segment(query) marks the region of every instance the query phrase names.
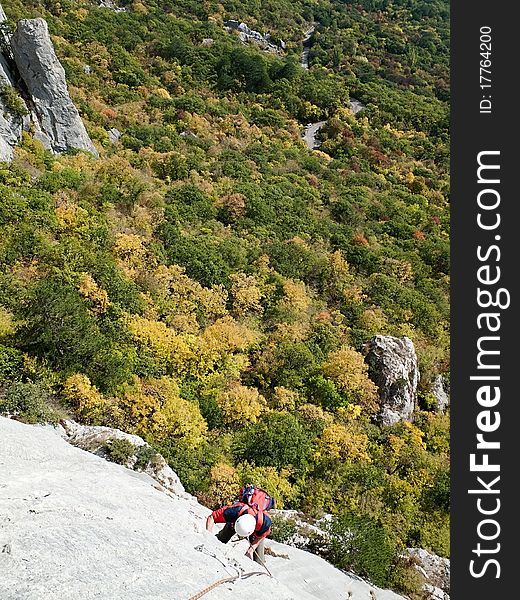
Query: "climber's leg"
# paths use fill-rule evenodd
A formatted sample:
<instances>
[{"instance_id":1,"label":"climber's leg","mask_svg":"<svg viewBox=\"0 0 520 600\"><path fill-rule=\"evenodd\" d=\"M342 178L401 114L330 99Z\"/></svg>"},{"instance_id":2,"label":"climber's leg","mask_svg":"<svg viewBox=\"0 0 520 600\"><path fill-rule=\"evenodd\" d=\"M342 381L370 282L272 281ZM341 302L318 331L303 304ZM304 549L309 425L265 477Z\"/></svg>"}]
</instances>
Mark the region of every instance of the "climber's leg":
<instances>
[{"instance_id":1,"label":"climber's leg","mask_svg":"<svg viewBox=\"0 0 520 600\"><path fill-rule=\"evenodd\" d=\"M223 543L225 544L229 542L235 533L234 529L230 524L226 523L224 527L220 532L216 534L217 539Z\"/></svg>"}]
</instances>

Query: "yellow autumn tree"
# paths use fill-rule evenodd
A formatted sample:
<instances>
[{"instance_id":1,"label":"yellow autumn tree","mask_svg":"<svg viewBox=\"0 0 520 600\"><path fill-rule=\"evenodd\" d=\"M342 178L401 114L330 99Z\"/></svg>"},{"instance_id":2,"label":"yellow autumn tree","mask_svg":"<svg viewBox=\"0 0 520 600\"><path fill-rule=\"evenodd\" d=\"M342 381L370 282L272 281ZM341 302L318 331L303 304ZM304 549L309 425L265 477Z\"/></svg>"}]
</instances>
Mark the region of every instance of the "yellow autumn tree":
<instances>
[{"instance_id":1,"label":"yellow autumn tree","mask_svg":"<svg viewBox=\"0 0 520 600\"><path fill-rule=\"evenodd\" d=\"M227 314L226 304L227 300L227 293L223 285L214 285L210 288L204 287L199 283L187 276L183 267L176 265L167 266L159 265L154 271L142 274L141 278L151 294L160 307L168 324L178 330L194 332L200 328L197 320L202 314L205 322L211 322Z\"/></svg>"},{"instance_id":2,"label":"yellow autumn tree","mask_svg":"<svg viewBox=\"0 0 520 600\"><path fill-rule=\"evenodd\" d=\"M300 281L296 281L288 279L283 284L284 297L280 303L280 308L294 315L303 315L307 312L311 305L312 301L308 294L304 283Z\"/></svg>"},{"instance_id":3,"label":"yellow autumn tree","mask_svg":"<svg viewBox=\"0 0 520 600\"><path fill-rule=\"evenodd\" d=\"M240 383L236 383L226 391L221 392L217 399L217 402L223 414L226 425L235 425L242 426L256 422L259 416L265 411L267 407L265 398L254 388L241 385Z\"/></svg>"},{"instance_id":4,"label":"yellow autumn tree","mask_svg":"<svg viewBox=\"0 0 520 600\"><path fill-rule=\"evenodd\" d=\"M318 440L317 450L315 456L318 459L322 458L335 460L336 459L355 461L363 461L370 462L370 457L368 451L368 438L366 434L355 430L355 428L341 424L335 423L326 427Z\"/></svg>"},{"instance_id":5,"label":"yellow autumn tree","mask_svg":"<svg viewBox=\"0 0 520 600\"><path fill-rule=\"evenodd\" d=\"M327 272L326 293L334 297L342 297L355 278L354 277L351 271L348 263L341 252L338 250L327 255L327 263L326 268Z\"/></svg>"},{"instance_id":6,"label":"yellow autumn tree","mask_svg":"<svg viewBox=\"0 0 520 600\"><path fill-rule=\"evenodd\" d=\"M395 428L395 432L388 435L387 442L387 448L385 448L385 462L389 471L394 471L401 468L405 468L419 457L425 454L426 449L426 445L424 441L424 432L412 423L406 422L402 422Z\"/></svg>"},{"instance_id":7,"label":"yellow autumn tree","mask_svg":"<svg viewBox=\"0 0 520 600\"><path fill-rule=\"evenodd\" d=\"M196 341L194 375L200 379L218 370L221 374L231 378L239 378L240 374L249 364L246 352L257 338L257 334L246 326L235 321L230 315L219 319L205 329Z\"/></svg>"},{"instance_id":8,"label":"yellow autumn tree","mask_svg":"<svg viewBox=\"0 0 520 600\"><path fill-rule=\"evenodd\" d=\"M162 440L166 438L176 438L182 440L188 447L196 447L204 441L207 430L207 425L197 405L185 399L181 398L176 381L168 377L163 377L159 379L141 380L135 377L133 383L125 385L123 394L118 400L119 406L122 411L125 429L144 436L150 435L157 440Z\"/></svg>"},{"instance_id":9,"label":"yellow autumn tree","mask_svg":"<svg viewBox=\"0 0 520 600\"><path fill-rule=\"evenodd\" d=\"M118 260L118 264L128 277L135 278L140 267L143 265L146 249L140 236L130 233L118 233L114 243L114 252Z\"/></svg>"},{"instance_id":10,"label":"yellow autumn tree","mask_svg":"<svg viewBox=\"0 0 520 600\"><path fill-rule=\"evenodd\" d=\"M73 202L68 195L63 192L57 192L54 197L55 207L55 214L58 227L62 230L74 230L87 222L88 212Z\"/></svg>"},{"instance_id":11,"label":"yellow autumn tree","mask_svg":"<svg viewBox=\"0 0 520 600\"><path fill-rule=\"evenodd\" d=\"M220 462L212 466L210 473L210 483L206 500L209 506L215 507L230 504L237 498L240 488L240 480L236 470L232 465Z\"/></svg>"},{"instance_id":12,"label":"yellow autumn tree","mask_svg":"<svg viewBox=\"0 0 520 600\"><path fill-rule=\"evenodd\" d=\"M378 394L377 387L368 376L368 367L364 361L363 356L352 348L345 346L337 350L330 353L327 360L322 366L322 371L325 376L332 380L341 391L353 402L360 405L367 414L374 414L378 409Z\"/></svg>"},{"instance_id":13,"label":"yellow autumn tree","mask_svg":"<svg viewBox=\"0 0 520 600\"><path fill-rule=\"evenodd\" d=\"M103 423L105 410L107 406L107 401L95 386L93 386L88 377L78 373L67 378L64 383L62 393L64 400L74 407L77 418L84 423L91 425L98 425Z\"/></svg>"},{"instance_id":14,"label":"yellow autumn tree","mask_svg":"<svg viewBox=\"0 0 520 600\"><path fill-rule=\"evenodd\" d=\"M255 277L241 273L229 275L232 283L231 288L231 293L233 300L233 312L239 316L243 316L249 313L257 314L261 314L263 310L261 303L262 296L262 292Z\"/></svg>"},{"instance_id":15,"label":"yellow autumn tree","mask_svg":"<svg viewBox=\"0 0 520 600\"><path fill-rule=\"evenodd\" d=\"M297 405L301 403L301 396L296 392L285 387L281 386L276 386L272 398L272 403L275 409L280 411L287 410L291 411L295 409Z\"/></svg>"},{"instance_id":16,"label":"yellow autumn tree","mask_svg":"<svg viewBox=\"0 0 520 600\"><path fill-rule=\"evenodd\" d=\"M193 337L179 335L163 322L145 318L138 315L126 315L126 322L128 329L136 342L153 357L158 368L170 373L180 374L188 372L194 359L194 354L191 348Z\"/></svg>"},{"instance_id":17,"label":"yellow autumn tree","mask_svg":"<svg viewBox=\"0 0 520 600\"><path fill-rule=\"evenodd\" d=\"M0 305L0 338L6 337L11 335L15 333L16 328L14 316L7 309Z\"/></svg>"},{"instance_id":18,"label":"yellow autumn tree","mask_svg":"<svg viewBox=\"0 0 520 600\"><path fill-rule=\"evenodd\" d=\"M84 298L90 301L93 312L99 314L105 313L110 303L107 292L97 284L93 277L88 273L81 273L78 285L78 290Z\"/></svg>"}]
</instances>

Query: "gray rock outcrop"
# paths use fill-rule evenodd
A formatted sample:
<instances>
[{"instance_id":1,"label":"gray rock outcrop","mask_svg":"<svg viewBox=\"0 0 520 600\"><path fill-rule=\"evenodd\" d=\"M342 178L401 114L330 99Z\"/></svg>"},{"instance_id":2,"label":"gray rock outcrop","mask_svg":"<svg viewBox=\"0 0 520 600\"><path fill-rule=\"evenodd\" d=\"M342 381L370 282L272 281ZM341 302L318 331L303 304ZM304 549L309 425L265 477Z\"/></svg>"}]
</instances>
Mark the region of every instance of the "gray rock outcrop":
<instances>
[{"instance_id":1,"label":"gray rock outcrop","mask_svg":"<svg viewBox=\"0 0 520 600\"><path fill-rule=\"evenodd\" d=\"M121 136L121 132L116 128L112 128L108 131L108 135L110 143L115 144L118 142Z\"/></svg>"},{"instance_id":2,"label":"gray rock outcrop","mask_svg":"<svg viewBox=\"0 0 520 600\"><path fill-rule=\"evenodd\" d=\"M97 156L97 151L89 137L80 116L69 95L64 70L56 55L50 38L46 21L38 17L38 19L20 20L11 41L14 59L20 75L24 82L31 97L37 120L41 128L39 136L46 147L56 153L64 152L70 149L79 149L88 151Z\"/></svg>"},{"instance_id":3,"label":"gray rock outcrop","mask_svg":"<svg viewBox=\"0 0 520 600\"><path fill-rule=\"evenodd\" d=\"M12 113L5 104L2 95L3 90L12 87L10 75L7 64L3 61L0 61L0 162L8 162L12 160L13 154L13 147L21 139L23 121L21 117Z\"/></svg>"},{"instance_id":4,"label":"gray rock outcrop","mask_svg":"<svg viewBox=\"0 0 520 600\"><path fill-rule=\"evenodd\" d=\"M423 588L429 595L430 600L450 600L450 563L449 559L441 557L426 550L418 548L406 548L406 554L413 559L416 570L421 574L424 579L425 583Z\"/></svg>"},{"instance_id":5,"label":"gray rock outcrop","mask_svg":"<svg viewBox=\"0 0 520 600\"><path fill-rule=\"evenodd\" d=\"M439 373L435 378L431 388L431 392L435 399L436 403L435 408L436 412L444 413L448 407L449 403L449 397L444 388L443 377Z\"/></svg>"},{"instance_id":6,"label":"gray rock outcrop","mask_svg":"<svg viewBox=\"0 0 520 600\"><path fill-rule=\"evenodd\" d=\"M250 29L245 23L235 20L228 20L223 22L227 31L238 31L239 38L243 43L251 42L256 44L265 50L272 53L280 53L285 44L282 40L277 44L272 41L269 34L263 34L257 31Z\"/></svg>"},{"instance_id":7,"label":"gray rock outcrop","mask_svg":"<svg viewBox=\"0 0 520 600\"><path fill-rule=\"evenodd\" d=\"M3 9L2 5L0 3L0 25L6 22L7 21L7 17L4 10Z\"/></svg>"},{"instance_id":8,"label":"gray rock outcrop","mask_svg":"<svg viewBox=\"0 0 520 600\"><path fill-rule=\"evenodd\" d=\"M13 87L13 79L7 62L0 54L0 162L9 162L13 156L13 148L21 138L23 122L22 118L18 115L12 113L6 105L3 99L3 90Z\"/></svg>"},{"instance_id":9,"label":"gray rock outcrop","mask_svg":"<svg viewBox=\"0 0 520 600\"><path fill-rule=\"evenodd\" d=\"M2 90L13 85L14 81L6 58L0 52L0 162L7 162L11 160L13 155L13 147L20 138L22 130L22 120L15 115L12 115L5 104L2 97ZM0 30L0 49L9 45L9 38L7 34ZM0 4L0 26L7 22L7 18Z\"/></svg>"},{"instance_id":10,"label":"gray rock outcrop","mask_svg":"<svg viewBox=\"0 0 520 600\"><path fill-rule=\"evenodd\" d=\"M13 148L20 138L22 131L22 120L11 117L0 97L0 162L10 162L13 157Z\"/></svg>"},{"instance_id":11,"label":"gray rock outcrop","mask_svg":"<svg viewBox=\"0 0 520 600\"><path fill-rule=\"evenodd\" d=\"M128 441L134 446L135 451L124 466L134 470L137 459L137 451L141 448L152 449L140 436L130 434L117 429L101 426L90 426L82 425L74 421L68 420L62 423L62 435L69 443L75 446L104 458L108 458L106 447L107 442L115 439ZM160 485L165 490L177 496L192 498L185 490L180 480L176 474L169 466L160 454L155 453L154 458L145 465L142 471L157 481Z\"/></svg>"},{"instance_id":12,"label":"gray rock outcrop","mask_svg":"<svg viewBox=\"0 0 520 600\"><path fill-rule=\"evenodd\" d=\"M364 104L362 102L355 98L351 97L349 101L349 107L353 114L355 115L360 112L366 108Z\"/></svg>"},{"instance_id":13,"label":"gray rock outcrop","mask_svg":"<svg viewBox=\"0 0 520 600\"><path fill-rule=\"evenodd\" d=\"M412 341L408 337L376 336L365 345L365 360L369 367L369 376L379 388L380 410L377 417L379 422L384 425L392 425L400 421L409 421L415 408L417 387L420 378L415 348Z\"/></svg>"}]
</instances>

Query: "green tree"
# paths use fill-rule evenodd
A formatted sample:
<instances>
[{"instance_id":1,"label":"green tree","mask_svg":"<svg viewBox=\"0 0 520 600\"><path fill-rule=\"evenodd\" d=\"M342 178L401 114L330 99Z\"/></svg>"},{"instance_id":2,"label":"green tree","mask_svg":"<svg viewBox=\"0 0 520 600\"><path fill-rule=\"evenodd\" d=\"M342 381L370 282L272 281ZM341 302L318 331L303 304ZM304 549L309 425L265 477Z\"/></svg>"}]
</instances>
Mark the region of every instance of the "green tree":
<instances>
[{"instance_id":1,"label":"green tree","mask_svg":"<svg viewBox=\"0 0 520 600\"><path fill-rule=\"evenodd\" d=\"M257 466L282 468L292 466L299 470L305 470L309 462L313 439L309 431L300 421L297 417L289 413L273 413L265 414L258 423L251 426L237 436L233 450L236 459L242 461L251 461Z\"/></svg>"}]
</instances>

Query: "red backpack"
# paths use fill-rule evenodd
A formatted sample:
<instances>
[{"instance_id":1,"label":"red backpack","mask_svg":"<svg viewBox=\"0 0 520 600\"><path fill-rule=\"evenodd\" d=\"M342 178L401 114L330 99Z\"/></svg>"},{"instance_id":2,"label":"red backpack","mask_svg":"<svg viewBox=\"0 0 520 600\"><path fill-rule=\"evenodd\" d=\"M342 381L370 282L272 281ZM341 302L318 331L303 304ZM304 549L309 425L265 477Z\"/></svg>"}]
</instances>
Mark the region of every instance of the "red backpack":
<instances>
[{"instance_id":1,"label":"red backpack","mask_svg":"<svg viewBox=\"0 0 520 600\"><path fill-rule=\"evenodd\" d=\"M242 502L258 509L263 512L275 508L275 500L264 490L252 484L247 484L240 489L239 496L240 502Z\"/></svg>"}]
</instances>

